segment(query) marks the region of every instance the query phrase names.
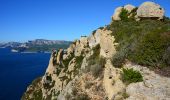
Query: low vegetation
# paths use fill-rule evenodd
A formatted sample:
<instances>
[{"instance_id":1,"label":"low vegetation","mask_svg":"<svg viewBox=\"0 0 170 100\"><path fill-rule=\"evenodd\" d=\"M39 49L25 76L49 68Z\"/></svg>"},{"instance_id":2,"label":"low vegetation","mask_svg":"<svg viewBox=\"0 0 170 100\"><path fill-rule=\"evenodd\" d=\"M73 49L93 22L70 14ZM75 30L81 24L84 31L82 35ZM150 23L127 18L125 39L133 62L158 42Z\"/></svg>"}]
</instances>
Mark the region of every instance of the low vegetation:
<instances>
[{"instance_id":1,"label":"low vegetation","mask_svg":"<svg viewBox=\"0 0 170 100\"><path fill-rule=\"evenodd\" d=\"M36 79L30 84L32 85L28 87L28 91L25 92L22 97L21 100L42 100L43 99L42 96L43 98L42 94L41 85L40 86L41 82L41 79L43 78L40 77ZM30 95L32 95L31 99L30 96Z\"/></svg>"},{"instance_id":2,"label":"low vegetation","mask_svg":"<svg viewBox=\"0 0 170 100\"><path fill-rule=\"evenodd\" d=\"M74 68L73 75L75 76L79 74L79 70L81 67L83 60L84 56L83 58L82 53L80 56L76 56L75 58L76 62L76 64Z\"/></svg>"},{"instance_id":3,"label":"low vegetation","mask_svg":"<svg viewBox=\"0 0 170 100\"><path fill-rule=\"evenodd\" d=\"M122 21L134 21L135 19L135 17L137 13L136 14L137 8L134 8L131 12L127 12L129 11L123 8L121 11L119 16Z\"/></svg>"},{"instance_id":4,"label":"low vegetation","mask_svg":"<svg viewBox=\"0 0 170 100\"><path fill-rule=\"evenodd\" d=\"M128 10L127 10L123 8L121 11L119 16L121 20L127 21L128 20L128 16L129 16Z\"/></svg>"},{"instance_id":5,"label":"low vegetation","mask_svg":"<svg viewBox=\"0 0 170 100\"><path fill-rule=\"evenodd\" d=\"M64 73L68 68L69 63L74 57L74 53L71 53L68 59L66 59L62 61L64 65Z\"/></svg>"},{"instance_id":6,"label":"low vegetation","mask_svg":"<svg viewBox=\"0 0 170 100\"><path fill-rule=\"evenodd\" d=\"M54 87L55 81L53 80L52 79L51 75L46 75L46 82L43 83L44 90L45 89L52 89L50 88Z\"/></svg>"},{"instance_id":7,"label":"low vegetation","mask_svg":"<svg viewBox=\"0 0 170 100\"><path fill-rule=\"evenodd\" d=\"M85 72L91 72L91 74L95 77L101 76L99 75L102 73L105 63L106 63L105 58L100 56L100 45L99 44L97 45L96 46L92 48L93 52L93 53L87 60L88 66L86 67Z\"/></svg>"},{"instance_id":8,"label":"low vegetation","mask_svg":"<svg viewBox=\"0 0 170 100\"><path fill-rule=\"evenodd\" d=\"M166 21L167 22L163 21L154 20L148 19L150 20L143 20L138 22L136 21L115 21L110 25L106 27L113 32L112 34L115 38L115 42L119 43L119 44L116 48L118 52L114 55L112 60L113 64L117 67L122 67L123 62L124 64L125 59L129 59L129 60L138 64L152 67L157 68L167 67L170 66L170 64L167 63L169 58L164 56L168 48L169 46L170 48L170 22Z\"/></svg>"},{"instance_id":9,"label":"low vegetation","mask_svg":"<svg viewBox=\"0 0 170 100\"><path fill-rule=\"evenodd\" d=\"M106 58L100 57L98 61L97 59L97 63L96 61L94 65L91 65L90 70L90 71L94 77L96 77L100 76L101 72L102 73L105 63L105 59Z\"/></svg>"},{"instance_id":10,"label":"low vegetation","mask_svg":"<svg viewBox=\"0 0 170 100\"><path fill-rule=\"evenodd\" d=\"M123 69L122 77L122 81L126 83L127 84L139 82L143 81L143 78L140 72L138 71L132 69L134 68L127 69L123 68L122 71Z\"/></svg>"}]
</instances>

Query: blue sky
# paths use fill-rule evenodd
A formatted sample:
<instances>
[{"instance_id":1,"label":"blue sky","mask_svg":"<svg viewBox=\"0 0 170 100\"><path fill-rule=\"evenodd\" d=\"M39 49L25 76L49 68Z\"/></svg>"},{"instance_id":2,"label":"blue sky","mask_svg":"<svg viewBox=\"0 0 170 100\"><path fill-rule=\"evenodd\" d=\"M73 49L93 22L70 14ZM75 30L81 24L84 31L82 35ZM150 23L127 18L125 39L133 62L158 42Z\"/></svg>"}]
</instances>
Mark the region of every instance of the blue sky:
<instances>
[{"instance_id":1,"label":"blue sky","mask_svg":"<svg viewBox=\"0 0 170 100\"><path fill-rule=\"evenodd\" d=\"M114 12L114 9L119 6L122 6L126 4L132 4L136 6L138 6L143 2L149 0L0 0L0 42L5 42L12 41L23 42L28 40L39 39L62 40L72 40L77 39L82 35L88 35L94 30L101 26L108 25L111 21L111 17ZM166 16L170 16L170 0L151 0L149 1L154 1L164 7L166 11Z\"/></svg>"}]
</instances>

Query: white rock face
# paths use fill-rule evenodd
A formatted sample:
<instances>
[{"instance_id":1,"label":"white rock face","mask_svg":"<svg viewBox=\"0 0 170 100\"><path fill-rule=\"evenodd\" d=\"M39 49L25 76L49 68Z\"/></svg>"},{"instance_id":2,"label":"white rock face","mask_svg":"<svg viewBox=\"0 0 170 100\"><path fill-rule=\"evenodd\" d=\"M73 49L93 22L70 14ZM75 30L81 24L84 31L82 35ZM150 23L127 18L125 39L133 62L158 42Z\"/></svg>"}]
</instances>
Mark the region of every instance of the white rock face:
<instances>
[{"instance_id":1,"label":"white rock face","mask_svg":"<svg viewBox=\"0 0 170 100\"><path fill-rule=\"evenodd\" d=\"M99 30L96 30L96 32L92 34L92 35L88 37L88 40L90 48L92 48L96 46L96 45L100 43L100 33L101 29L97 29Z\"/></svg>"},{"instance_id":2,"label":"white rock face","mask_svg":"<svg viewBox=\"0 0 170 100\"><path fill-rule=\"evenodd\" d=\"M113 17L112 15L112 20L121 20L119 16L121 11L123 7L118 7L117 9L116 7Z\"/></svg>"},{"instance_id":3,"label":"white rock face","mask_svg":"<svg viewBox=\"0 0 170 100\"><path fill-rule=\"evenodd\" d=\"M135 99L140 100L170 100L170 78L167 78L154 73L155 72L151 71L147 68L142 66L130 64L126 64L125 67L128 68L132 68L136 70L140 71L141 75L142 73L143 79L145 81L136 83L131 83L131 84L127 86L126 90L127 94L129 94L130 97L126 99L129 100L137 100Z\"/></svg>"},{"instance_id":4,"label":"white rock face","mask_svg":"<svg viewBox=\"0 0 170 100\"><path fill-rule=\"evenodd\" d=\"M109 100L117 100L120 95L117 93L123 93L125 89L125 86L121 80L121 69L113 67L110 61L111 60L108 60L105 66L104 75L103 81L103 85L104 87Z\"/></svg>"},{"instance_id":5,"label":"white rock face","mask_svg":"<svg viewBox=\"0 0 170 100\"><path fill-rule=\"evenodd\" d=\"M63 58L63 49L61 49L58 51L57 58L57 64L59 64L60 65Z\"/></svg>"},{"instance_id":6,"label":"white rock face","mask_svg":"<svg viewBox=\"0 0 170 100\"><path fill-rule=\"evenodd\" d=\"M164 10L161 6L153 2L144 2L144 3L140 5L137 11L137 15L139 18L143 18L144 16L144 18L155 17L161 19L163 19L165 11Z\"/></svg>"},{"instance_id":7,"label":"white rock face","mask_svg":"<svg viewBox=\"0 0 170 100\"><path fill-rule=\"evenodd\" d=\"M85 50L88 45L88 38L86 37L81 37L80 40L77 40L75 48L75 54L74 52L75 56L80 56L82 52L87 51Z\"/></svg>"},{"instance_id":8,"label":"white rock face","mask_svg":"<svg viewBox=\"0 0 170 100\"><path fill-rule=\"evenodd\" d=\"M123 8L127 10L129 11L127 12L131 12L135 7L135 6L129 4L127 5L123 6L125 7L120 7L116 8L113 16L112 15L112 20L121 20L119 16Z\"/></svg>"},{"instance_id":9,"label":"white rock face","mask_svg":"<svg viewBox=\"0 0 170 100\"><path fill-rule=\"evenodd\" d=\"M104 27L104 29L99 29L92 35L88 38L90 48L92 48L96 46L98 44L99 44L101 48L100 53L100 55L107 58L111 58L115 53L116 51L114 42L115 40L116 39L112 36L111 35L112 31L108 30L107 31Z\"/></svg>"},{"instance_id":10,"label":"white rock face","mask_svg":"<svg viewBox=\"0 0 170 100\"><path fill-rule=\"evenodd\" d=\"M116 52L115 46L114 43L115 39L114 36L111 36L112 31L107 30L103 29L104 30L100 30L100 35L101 33L100 40L100 47L101 47L100 51L100 55L107 58L112 58L113 56Z\"/></svg>"},{"instance_id":11,"label":"white rock face","mask_svg":"<svg viewBox=\"0 0 170 100\"><path fill-rule=\"evenodd\" d=\"M130 4L127 5L126 6L125 4L124 9L128 10L128 12L130 12L136 7Z\"/></svg>"}]
</instances>

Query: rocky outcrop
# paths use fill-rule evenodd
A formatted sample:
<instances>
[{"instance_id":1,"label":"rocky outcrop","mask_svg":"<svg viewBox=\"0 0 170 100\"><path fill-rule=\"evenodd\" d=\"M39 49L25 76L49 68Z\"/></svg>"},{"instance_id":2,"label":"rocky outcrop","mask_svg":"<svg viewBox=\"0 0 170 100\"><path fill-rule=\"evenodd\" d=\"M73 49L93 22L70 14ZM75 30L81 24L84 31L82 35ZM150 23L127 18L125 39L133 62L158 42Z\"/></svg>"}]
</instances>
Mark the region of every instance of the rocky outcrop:
<instances>
[{"instance_id":1,"label":"rocky outcrop","mask_svg":"<svg viewBox=\"0 0 170 100\"><path fill-rule=\"evenodd\" d=\"M154 18L163 19L165 12L164 10L160 5L153 2L144 2L144 3L140 5L137 11L137 17L141 19L142 18Z\"/></svg>"},{"instance_id":2,"label":"rocky outcrop","mask_svg":"<svg viewBox=\"0 0 170 100\"><path fill-rule=\"evenodd\" d=\"M113 65L112 65L110 60L108 60L105 66L104 74L103 83L105 90L105 91L107 95L109 100L117 100L123 98L121 94L125 91L125 86L124 84L121 80L121 69L113 67Z\"/></svg>"},{"instance_id":3,"label":"rocky outcrop","mask_svg":"<svg viewBox=\"0 0 170 100\"><path fill-rule=\"evenodd\" d=\"M113 55L120 51L116 51L116 46L120 44L115 43L115 38L112 31L108 30L105 26L104 28L98 29L92 33L89 37L81 37L80 40L77 40L72 43L67 50L61 49L52 53L47 70L43 77L32 83L28 88L22 99L22 100L26 100L35 99L37 94L37 92L39 96L43 100L170 100L170 78L164 77L159 75L152 71L148 68L132 63L128 61L124 62L122 68L118 68L114 66L112 59ZM127 69L132 68L136 71L140 73L143 81L137 82L139 81L133 82L128 84L124 82L123 75L123 68L126 68ZM131 5L127 5L116 10L124 8L130 13L135 7ZM168 52L169 54L169 48L167 48L167 53L165 58L169 57ZM118 17L116 14L115 18Z\"/></svg>"},{"instance_id":4,"label":"rocky outcrop","mask_svg":"<svg viewBox=\"0 0 170 100\"><path fill-rule=\"evenodd\" d=\"M88 40L87 39L89 38L85 37L81 37L80 40L77 40L76 43L75 51L74 52L75 56L79 56L88 50L87 49L86 47L88 46Z\"/></svg>"},{"instance_id":5,"label":"rocky outcrop","mask_svg":"<svg viewBox=\"0 0 170 100\"><path fill-rule=\"evenodd\" d=\"M116 8L113 16L112 15L112 20L121 20L121 18L119 16L122 10L122 9L126 9L129 13L135 8L135 6L128 4L128 5L123 6L125 7L118 7Z\"/></svg>"},{"instance_id":6,"label":"rocky outcrop","mask_svg":"<svg viewBox=\"0 0 170 100\"><path fill-rule=\"evenodd\" d=\"M113 57L113 56L116 52L115 45L116 45L114 36L111 36L112 31L107 30L103 29L104 30L100 30L101 35L100 38L100 44L101 50L100 51L100 55L104 57L109 58Z\"/></svg>"},{"instance_id":7,"label":"rocky outcrop","mask_svg":"<svg viewBox=\"0 0 170 100\"><path fill-rule=\"evenodd\" d=\"M57 62L56 60L57 64L61 65L61 63L63 59L63 49L59 49L57 56Z\"/></svg>"},{"instance_id":8,"label":"rocky outcrop","mask_svg":"<svg viewBox=\"0 0 170 100\"><path fill-rule=\"evenodd\" d=\"M88 37L89 45L91 49L96 46L96 45L100 43L100 37L101 33L100 35L101 31L100 33L101 30L99 29L97 30Z\"/></svg>"},{"instance_id":9,"label":"rocky outcrop","mask_svg":"<svg viewBox=\"0 0 170 100\"><path fill-rule=\"evenodd\" d=\"M138 98L138 100L169 100L170 98L170 78L163 77L150 70L146 67L141 66L132 64L130 63L128 63L124 66L127 68L132 68L136 70L140 71L144 79L144 81L142 82L137 83L133 83L127 86L126 90L127 94L129 94L130 97L126 99L129 100L135 100L133 99Z\"/></svg>"},{"instance_id":10,"label":"rocky outcrop","mask_svg":"<svg viewBox=\"0 0 170 100\"><path fill-rule=\"evenodd\" d=\"M124 9L128 11L127 17L130 18L132 16L138 21L142 19L156 19L160 20L164 18L165 12L164 7L163 9L160 5L153 2L147 1L149 2L145 2L142 4L137 8L134 6L129 4L122 7L118 7L116 8L113 16L112 17L113 22L115 19L115 21L117 20L121 20L120 15L120 14L122 11L122 9ZM138 10L135 10L136 9Z\"/></svg>"}]
</instances>

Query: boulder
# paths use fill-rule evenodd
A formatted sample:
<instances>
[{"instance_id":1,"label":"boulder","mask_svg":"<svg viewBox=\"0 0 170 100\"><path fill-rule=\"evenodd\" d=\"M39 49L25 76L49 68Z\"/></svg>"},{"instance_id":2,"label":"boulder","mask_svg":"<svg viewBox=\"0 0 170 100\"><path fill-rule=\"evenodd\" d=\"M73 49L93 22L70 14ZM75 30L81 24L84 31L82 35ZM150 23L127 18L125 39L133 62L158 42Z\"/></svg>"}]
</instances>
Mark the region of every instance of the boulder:
<instances>
[{"instance_id":1,"label":"boulder","mask_svg":"<svg viewBox=\"0 0 170 100\"><path fill-rule=\"evenodd\" d=\"M145 3L141 4L137 10L137 16L140 18L154 18L163 19L165 11L164 10L161 6L153 2L143 2Z\"/></svg>"}]
</instances>

